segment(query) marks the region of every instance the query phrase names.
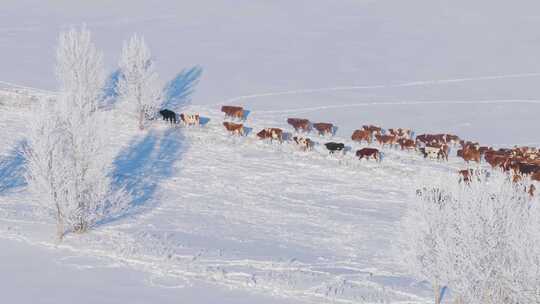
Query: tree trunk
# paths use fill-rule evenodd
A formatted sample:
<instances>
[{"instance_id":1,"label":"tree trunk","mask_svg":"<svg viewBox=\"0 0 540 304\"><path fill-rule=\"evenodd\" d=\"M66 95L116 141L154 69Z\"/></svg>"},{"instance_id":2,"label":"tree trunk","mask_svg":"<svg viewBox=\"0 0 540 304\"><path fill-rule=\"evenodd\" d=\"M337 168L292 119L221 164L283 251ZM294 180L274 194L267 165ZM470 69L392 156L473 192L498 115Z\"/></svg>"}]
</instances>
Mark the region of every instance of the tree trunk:
<instances>
[{"instance_id":1,"label":"tree trunk","mask_svg":"<svg viewBox=\"0 0 540 304\"><path fill-rule=\"evenodd\" d=\"M64 232L64 220L60 208L58 204L56 205L57 209L57 242L59 243L63 240Z\"/></svg>"},{"instance_id":2,"label":"tree trunk","mask_svg":"<svg viewBox=\"0 0 540 304\"><path fill-rule=\"evenodd\" d=\"M144 118L144 112L142 109L139 114L139 129L142 130L144 129L144 122L143 124Z\"/></svg>"},{"instance_id":3,"label":"tree trunk","mask_svg":"<svg viewBox=\"0 0 540 304\"><path fill-rule=\"evenodd\" d=\"M440 304L441 300L441 289L439 285L437 284L435 284L434 287L435 303L436 304Z\"/></svg>"}]
</instances>

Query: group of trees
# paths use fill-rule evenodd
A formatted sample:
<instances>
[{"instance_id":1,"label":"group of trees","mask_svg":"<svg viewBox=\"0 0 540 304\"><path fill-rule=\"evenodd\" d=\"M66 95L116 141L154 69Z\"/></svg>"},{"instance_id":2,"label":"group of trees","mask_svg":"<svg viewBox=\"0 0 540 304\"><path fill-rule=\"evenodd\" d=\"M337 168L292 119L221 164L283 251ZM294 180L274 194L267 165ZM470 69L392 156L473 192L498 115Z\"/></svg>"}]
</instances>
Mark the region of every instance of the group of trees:
<instances>
[{"instance_id":1,"label":"group of trees","mask_svg":"<svg viewBox=\"0 0 540 304\"><path fill-rule=\"evenodd\" d=\"M111 182L112 156L106 153L106 142L111 126L108 112L100 109L106 77L102 53L97 49L92 41L90 32L83 26L80 30L75 28L60 34L58 45L56 70L59 83L59 96L53 101L44 101L34 107L35 118L30 121L30 132L25 152L27 171L26 178L30 189L49 213L55 217L57 225L57 235L60 241L67 232L84 232L101 221L124 210L128 206L131 199L130 194L121 187L115 187ZM124 111L137 118L139 128L144 129L144 112L159 106L161 93L159 81L149 49L141 37L135 35L124 43L119 65L120 69L117 91L120 104Z\"/></svg>"},{"instance_id":2,"label":"group of trees","mask_svg":"<svg viewBox=\"0 0 540 304\"><path fill-rule=\"evenodd\" d=\"M453 182L457 178L452 175L445 175L430 185L423 185L417 192L417 199L413 201L403 219L400 252L409 270L420 278L429 281L435 289L435 303L440 303L441 287L448 287L457 303L499 304L540 303L540 200L526 192L523 184L515 184L504 174L495 172L488 177L480 176L469 184Z\"/></svg>"}]
</instances>

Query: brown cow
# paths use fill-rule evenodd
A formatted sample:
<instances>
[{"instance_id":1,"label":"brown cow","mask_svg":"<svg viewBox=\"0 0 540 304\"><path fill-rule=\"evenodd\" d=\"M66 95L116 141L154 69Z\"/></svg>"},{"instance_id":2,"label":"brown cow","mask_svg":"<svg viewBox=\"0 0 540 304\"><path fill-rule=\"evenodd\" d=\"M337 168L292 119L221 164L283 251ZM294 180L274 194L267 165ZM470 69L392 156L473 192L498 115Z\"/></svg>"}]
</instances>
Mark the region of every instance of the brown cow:
<instances>
[{"instance_id":1,"label":"brown cow","mask_svg":"<svg viewBox=\"0 0 540 304\"><path fill-rule=\"evenodd\" d=\"M333 128L334 128L333 124L329 123L314 123L313 126L319 133L321 135L333 134Z\"/></svg>"},{"instance_id":2,"label":"brown cow","mask_svg":"<svg viewBox=\"0 0 540 304\"><path fill-rule=\"evenodd\" d=\"M493 151L489 150L491 151L486 151L484 154L484 158L491 166L494 169L498 167L502 167L504 163L508 160L510 156L509 156L504 153L497 151Z\"/></svg>"},{"instance_id":3,"label":"brown cow","mask_svg":"<svg viewBox=\"0 0 540 304\"><path fill-rule=\"evenodd\" d=\"M269 139L272 141L277 139L280 143L283 142L283 132L281 129L277 128L266 128L262 130L256 135L261 139Z\"/></svg>"},{"instance_id":4,"label":"brown cow","mask_svg":"<svg viewBox=\"0 0 540 304\"><path fill-rule=\"evenodd\" d=\"M446 139L446 135L444 134L421 134L416 137L416 144L418 145L421 143L425 145L432 144L444 144L447 142Z\"/></svg>"},{"instance_id":5,"label":"brown cow","mask_svg":"<svg viewBox=\"0 0 540 304\"><path fill-rule=\"evenodd\" d=\"M310 121L306 119L294 118L288 118L287 121L287 123L291 125L296 130L294 131L300 132L298 131L309 132L311 128L311 126Z\"/></svg>"},{"instance_id":6,"label":"brown cow","mask_svg":"<svg viewBox=\"0 0 540 304\"><path fill-rule=\"evenodd\" d=\"M412 135L412 130L408 129L400 128L395 129L391 128L392 129L388 129L389 134L395 136L399 139L411 139Z\"/></svg>"},{"instance_id":7,"label":"brown cow","mask_svg":"<svg viewBox=\"0 0 540 304\"><path fill-rule=\"evenodd\" d=\"M395 136L391 135L380 135L376 134L375 137L378 143L379 142L383 148L385 144L387 144L391 146L391 147L396 144L397 144L397 139Z\"/></svg>"},{"instance_id":8,"label":"brown cow","mask_svg":"<svg viewBox=\"0 0 540 304\"><path fill-rule=\"evenodd\" d=\"M360 160L365 157L368 159L371 157L380 162L381 161L380 152L378 149L372 148L363 148L361 149L356 151L356 156L359 157L359 161Z\"/></svg>"},{"instance_id":9,"label":"brown cow","mask_svg":"<svg viewBox=\"0 0 540 304\"><path fill-rule=\"evenodd\" d=\"M225 117L227 118L228 117L230 118L243 120L244 118L244 110L242 107L236 106L222 106L221 111L225 113Z\"/></svg>"},{"instance_id":10,"label":"brown cow","mask_svg":"<svg viewBox=\"0 0 540 304\"><path fill-rule=\"evenodd\" d=\"M382 133L382 128L377 126L371 125L364 125L363 124L362 129L369 131L372 134L376 134L381 135Z\"/></svg>"},{"instance_id":11,"label":"brown cow","mask_svg":"<svg viewBox=\"0 0 540 304\"><path fill-rule=\"evenodd\" d=\"M362 129L364 130L355 130L352 135L351 138L353 141L357 141L361 144L362 140L366 141L367 143L371 143L372 139L372 135L370 131L368 130Z\"/></svg>"},{"instance_id":12,"label":"brown cow","mask_svg":"<svg viewBox=\"0 0 540 304\"><path fill-rule=\"evenodd\" d=\"M312 150L314 143L311 139L303 137L299 137L295 136L296 137L293 137L294 142L299 146L305 151Z\"/></svg>"},{"instance_id":13,"label":"brown cow","mask_svg":"<svg viewBox=\"0 0 540 304\"><path fill-rule=\"evenodd\" d=\"M460 144L463 149L470 148L478 150L480 149L480 144L478 142L474 142L461 140L460 143Z\"/></svg>"},{"instance_id":14,"label":"brown cow","mask_svg":"<svg viewBox=\"0 0 540 304\"><path fill-rule=\"evenodd\" d=\"M478 163L480 163L480 161L481 155L479 150L472 148L468 147L470 148L467 148L461 149L457 151L457 155L463 158L467 163L472 160Z\"/></svg>"},{"instance_id":15,"label":"brown cow","mask_svg":"<svg viewBox=\"0 0 540 304\"><path fill-rule=\"evenodd\" d=\"M244 134L244 129L243 124L239 124L228 122L223 122L223 124L227 131L228 131L233 134L243 136Z\"/></svg>"},{"instance_id":16,"label":"brown cow","mask_svg":"<svg viewBox=\"0 0 540 304\"><path fill-rule=\"evenodd\" d=\"M531 175L531 180L540 182L540 172L536 172Z\"/></svg>"},{"instance_id":17,"label":"brown cow","mask_svg":"<svg viewBox=\"0 0 540 304\"><path fill-rule=\"evenodd\" d=\"M411 139L401 138L397 141L401 148L401 150L405 150L406 149L411 150L415 150L416 149L416 145L415 141Z\"/></svg>"}]
</instances>

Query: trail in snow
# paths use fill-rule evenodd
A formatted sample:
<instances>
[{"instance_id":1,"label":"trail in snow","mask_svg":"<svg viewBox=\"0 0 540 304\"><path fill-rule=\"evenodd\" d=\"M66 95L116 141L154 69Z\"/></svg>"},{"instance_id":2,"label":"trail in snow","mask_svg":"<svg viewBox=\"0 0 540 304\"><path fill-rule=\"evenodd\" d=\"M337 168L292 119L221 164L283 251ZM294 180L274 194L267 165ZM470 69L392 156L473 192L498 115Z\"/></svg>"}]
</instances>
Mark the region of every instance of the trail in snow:
<instances>
[{"instance_id":1,"label":"trail in snow","mask_svg":"<svg viewBox=\"0 0 540 304\"><path fill-rule=\"evenodd\" d=\"M503 99L499 100L449 100L427 101L415 101L411 100L397 101L384 101L357 103L351 104L331 105L312 107L306 107L278 110L260 110L256 113L276 113L274 114L283 113L303 113L328 109L351 108L355 107L376 106L409 105L430 105L453 104L506 104L510 103L533 104L540 104L540 100L526 99Z\"/></svg>"},{"instance_id":2,"label":"trail in snow","mask_svg":"<svg viewBox=\"0 0 540 304\"><path fill-rule=\"evenodd\" d=\"M228 99L223 102L229 103L241 100L275 96L292 95L339 91L348 91L372 89L394 88L418 86L438 85L463 82L489 80L495 80L517 78L540 77L540 73L522 73L520 74L516 74L498 75L477 77L459 78L451 79L431 80L413 81L394 84L384 84L355 86L340 86L324 88L314 88L283 91L259 93L234 97Z\"/></svg>"}]
</instances>

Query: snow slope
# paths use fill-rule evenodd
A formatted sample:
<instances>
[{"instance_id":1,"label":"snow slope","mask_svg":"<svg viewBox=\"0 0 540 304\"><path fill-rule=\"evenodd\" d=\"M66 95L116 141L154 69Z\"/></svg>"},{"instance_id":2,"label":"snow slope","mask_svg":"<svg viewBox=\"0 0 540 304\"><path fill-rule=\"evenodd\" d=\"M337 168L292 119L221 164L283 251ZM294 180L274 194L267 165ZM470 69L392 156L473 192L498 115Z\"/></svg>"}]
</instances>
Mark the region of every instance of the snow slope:
<instances>
[{"instance_id":1,"label":"snow slope","mask_svg":"<svg viewBox=\"0 0 540 304\"><path fill-rule=\"evenodd\" d=\"M359 162L350 156L329 157L321 147L308 154L289 146L256 141L253 133L246 138L234 138L222 131L219 104L241 104L251 111L245 124L256 131L264 127L287 127L285 118L295 116L336 123L339 127L335 141L344 141L354 149L359 148L348 139L352 131L367 122L389 127L411 127L417 132L450 132L490 145L540 144L537 123L540 101L536 83L540 81L539 42L534 38L540 22L537 2L497 3L490 1L387 1L383 0L305 1L163 1L151 4L142 1L108 4L99 1L71 3L29 0L4 3L0 16L0 79L10 82L1 86L0 114L0 236L24 240L34 247L16 248L9 257L17 274L24 269L21 259L44 255L42 268L35 266L40 274L52 269L67 277L79 276L49 264L53 258L38 247L52 247L54 227L25 192L21 159L15 152L25 137L25 120L32 119L27 107L13 105L13 83L54 91L53 62L57 33L71 24L87 23L113 72L122 40L134 31L144 35L157 58L163 79L173 79L173 90L180 99L170 103L173 109L200 113L211 120L204 128L171 128L159 123L146 133L136 132L118 109L111 112L118 125L111 133L111 152L115 157L115 181L127 185L138 196L127 214L83 236L69 236L55 255L92 257L87 260L75 258L73 265L121 264L121 274L137 273L133 288L109 293L110 303L123 302L139 289L159 294L152 281L165 282L157 285L188 285L162 299L168 302L185 292L189 303L200 303L202 298L192 297L201 285L211 299L234 294L227 302L239 303L244 296L255 301L360 302L422 303L430 300L430 287L405 274L392 245L397 239L398 221L414 188L414 181L441 171L465 168L465 164L453 156L449 163L425 161L417 155L386 149L383 163ZM0 271L1 286L12 286L10 296L17 300L17 287ZM105 270L95 278L124 277ZM193 105L185 108L178 105L191 100ZM48 93L30 89L30 95Z\"/></svg>"}]
</instances>

